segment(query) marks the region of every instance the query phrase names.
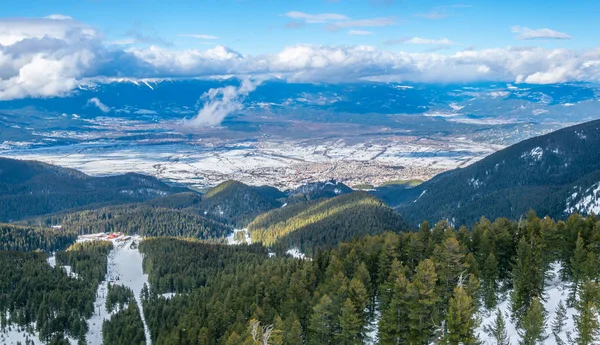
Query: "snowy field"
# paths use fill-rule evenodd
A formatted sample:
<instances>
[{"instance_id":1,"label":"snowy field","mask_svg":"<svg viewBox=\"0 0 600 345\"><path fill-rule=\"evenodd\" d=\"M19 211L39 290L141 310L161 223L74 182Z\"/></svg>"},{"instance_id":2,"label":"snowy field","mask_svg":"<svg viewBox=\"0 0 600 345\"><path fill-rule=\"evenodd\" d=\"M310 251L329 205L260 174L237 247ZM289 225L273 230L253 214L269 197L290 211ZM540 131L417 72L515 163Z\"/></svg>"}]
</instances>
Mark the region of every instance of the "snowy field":
<instances>
[{"instance_id":1,"label":"snowy field","mask_svg":"<svg viewBox=\"0 0 600 345\"><path fill-rule=\"evenodd\" d=\"M392 180L407 179L428 179L443 171L470 164L498 150L502 146L474 142L461 138L438 140L408 137L389 136L384 140L371 140L364 143L341 139L330 140L290 141L267 140L234 142L211 144L207 143L146 145L118 145L93 142L67 146L21 149L0 151L0 156L41 161L80 170L91 175L105 175L137 172L198 188L206 188L231 179L254 185L274 184L281 189L292 188L304 183L327 180L332 178L350 185L366 183L376 185Z\"/></svg>"}]
</instances>

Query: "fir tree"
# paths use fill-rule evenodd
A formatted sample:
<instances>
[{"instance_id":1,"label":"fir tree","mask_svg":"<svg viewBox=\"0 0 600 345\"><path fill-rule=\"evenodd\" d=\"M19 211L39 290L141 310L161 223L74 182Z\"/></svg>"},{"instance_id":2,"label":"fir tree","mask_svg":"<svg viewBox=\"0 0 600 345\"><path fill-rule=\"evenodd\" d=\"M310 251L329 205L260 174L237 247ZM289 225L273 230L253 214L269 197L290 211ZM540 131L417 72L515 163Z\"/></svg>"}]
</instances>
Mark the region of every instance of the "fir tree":
<instances>
[{"instance_id":1,"label":"fir tree","mask_svg":"<svg viewBox=\"0 0 600 345\"><path fill-rule=\"evenodd\" d=\"M439 298L435 291L437 279L434 263L429 259L425 259L417 266L412 284L408 285L407 301L409 325L409 337L408 339L410 343L420 344L428 342L432 338L433 331L439 317L438 312L435 307L439 300Z\"/></svg>"},{"instance_id":2,"label":"fir tree","mask_svg":"<svg viewBox=\"0 0 600 345\"><path fill-rule=\"evenodd\" d=\"M511 306L514 320L522 318L532 302L532 300L539 297L543 293L544 274L543 263L537 236L533 233L526 233L520 240L517 249L516 260L513 269L513 292L511 296Z\"/></svg>"},{"instance_id":3,"label":"fir tree","mask_svg":"<svg viewBox=\"0 0 600 345\"><path fill-rule=\"evenodd\" d=\"M520 319L518 332L521 337L520 345L533 345L542 344L546 337L545 332L546 324L545 317L546 319L545 311L542 304L536 296L531 302L521 321Z\"/></svg>"},{"instance_id":4,"label":"fir tree","mask_svg":"<svg viewBox=\"0 0 600 345\"><path fill-rule=\"evenodd\" d=\"M497 301L497 285L498 267L498 263L494 254L490 253L485 261L481 274L481 279L483 282L483 294L484 304L486 308L491 309L496 307Z\"/></svg>"},{"instance_id":5,"label":"fir tree","mask_svg":"<svg viewBox=\"0 0 600 345\"><path fill-rule=\"evenodd\" d=\"M358 345L362 344L361 335L361 330L363 325L359 317L356 312L355 307L351 300L347 298L342 307L341 314L339 318L340 332L336 336L336 343L342 345Z\"/></svg>"},{"instance_id":6,"label":"fir tree","mask_svg":"<svg viewBox=\"0 0 600 345\"><path fill-rule=\"evenodd\" d=\"M567 312L566 308L564 304L561 299L558 305L555 312L555 316L552 323L552 331L555 338L557 344L564 344L564 342L560 336L560 334L563 330L566 324L567 316Z\"/></svg>"},{"instance_id":7,"label":"fir tree","mask_svg":"<svg viewBox=\"0 0 600 345\"><path fill-rule=\"evenodd\" d=\"M477 344L477 340L474 334L476 326L475 308L474 307L473 300L461 286L457 286L454 290L453 296L450 300L448 313L446 321L447 333L446 339L447 337L448 344L455 345L461 344L466 345L470 345Z\"/></svg>"},{"instance_id":8,"label":"fir tree","mask_svg":"<svg viewBox=\"0 0 600 345\"><path fill-rule=\"evenodd\" d=\"M284 344L289 345L303 345L302 331L302 327L295 313L291 313L289 317L285 320L285 327L286 331L284 333Z\"/></svg>"},{"instance_id":9,"label":"fir tree","mask_svg":"<svg viewBox=\"0 0 600 345\"><path fill-rule=\"evenodd\" d=\"M600 334L600 325L598 318L597 302L599 290L598 284L590 281L586 281L582 285L579 292L579 300L576 306L576 308L579 314L574 317L577 334L575 341L577 345L588 345L597 344Z\"/></svg>"},{"instance_id":10,"label":"fir tree","mask_svg":"<svg viewBox=\"0 0 600 345\"><path fill-rule=\"evenodd\" d=\"M409 330L408 317L408 291L411 286L404 273L400 272L392 288L391 299L383 309L381 318L379 322L379 342L383 345L395 345L400 343L407 338Z\"/></svg>"},{"instance_id":11,"label":"fir tree","mask_svg":"<svg viewBox=\"0 0 600 345\"><path fill-rule=\"evenodd\" d=\"M510 345L510 339L507 332L506 328L506 324L503 317L502 312L498 309L496 313L496 317L493 324L484 326L484 330L488 335L490 337L495 341L495 345Z\"/></svg>"},{"instance_id":12,"label":"fir tree","mask_svg":"<svg viewBox=\"0 0 600 345\"><path fill-rule=\"evenodd\" d=\"M584 241L580 233L578 233L577 239L575 243L575 249L571 258L570 262L572 286L570 302L571 301L572 304L575 300L575 296L577 296L579 285L584 278L585 268L586 263L587 259L587 252Z\"/></svg>"},{"instance_id":13,"label":"fir tree","mask_svg":"<svg viewBox=\"0 0 600 345\"><path fill-rule=\"evenodd\" d=\"M324 295L319 301L319 303L313 308L313 312L309 322L309 328L311 335L308 339L310 344L329 344L333 342L335 316L333 312L333 302L328 295Z\"/></svg>"}]
</instances>

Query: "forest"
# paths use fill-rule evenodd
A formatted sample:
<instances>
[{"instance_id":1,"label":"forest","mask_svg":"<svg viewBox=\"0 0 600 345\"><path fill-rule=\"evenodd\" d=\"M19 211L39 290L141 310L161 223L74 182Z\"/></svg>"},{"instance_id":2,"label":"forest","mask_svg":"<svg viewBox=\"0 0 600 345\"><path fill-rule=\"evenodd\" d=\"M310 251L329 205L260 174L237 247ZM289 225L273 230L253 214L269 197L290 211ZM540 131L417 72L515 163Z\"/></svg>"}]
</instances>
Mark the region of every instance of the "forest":
<instances>
[{"instance_id":1,"label":"forest","mask_svg":"<svg viewBox=\"0 0 600 345\"><path fill-rule=\"evenodd\" d=\"M378 199L364 192L354 192L327 199L320 199L297 203L265 213L257 217L248 226L248 230L251 234L253 242L259 242L267 246L272 246L280 253L292 247L298 247L302 252L311 253L315 247L333 245L350 240L355 237L378 234L387 231L397 232L407 230L408 226L401 216Z\"/></svg>"},{"instance_id":2,"label":"forest","mask_svg":"<svg viewBox=\"0 0 600 345\"><path fill-rule=\"evenodd\" d=\"M92 242L71 245L66 251L57 252L56 263L62 265L69 265L76 276L70 275L60 266L51 267L47 261L47 254L40 251L19 252L9 251L0 251L0 325L2 329L14 327L28 327L38 332L40 340L53 344L65 344L65 336L77 339L79 344L85 344L85 335L88 329L87 321L93 313L97 287L106 272L106 257L111 247L111 243L101 242Z\"/></svg>"},{"instance_id":3,"label":"forest","mask_svg":"<svg viewBox=\"0 0 600 345\"><path fill-rule=\"evenodd\" d=\"M597 318L600 292L597 280L599 263L597 254L600 243L600 223L595 216L572 215L566 222L539 218L532 212L519 222L501 218L491 222L483 218L470 229L463 227L455 229L443 220L431 228L425 221L415 233L388 233L360 238L327 250L316 249L311 261L281 257L269 258L257 245L232 247L173 239L167 246L157 240L145 242L146 268L151 276L150 292L143 305L155 344L258 344L257 339L267 335L271 344L362 344L375 328L381 344L477 344L478 311L495 311L503 292L509 294L510 315L499 314L496 323L486 330L498 344L507 344L505 317L516 321L523 344L537 344L544 339L562 334L550 330L551 323L556 331L564 327L565 319L547 320L541 303L550 264L561 263L560 279L573 282L562 307L574 307L578 313L575 317L576 331L563 343L594 344L599 340ZM158 294L167 291L184 292L167 300ZM207 254L198 263L198 256L206 250ZM162 277L169 277L165 282L155 283Z\"/></svg>"}]
</instances>

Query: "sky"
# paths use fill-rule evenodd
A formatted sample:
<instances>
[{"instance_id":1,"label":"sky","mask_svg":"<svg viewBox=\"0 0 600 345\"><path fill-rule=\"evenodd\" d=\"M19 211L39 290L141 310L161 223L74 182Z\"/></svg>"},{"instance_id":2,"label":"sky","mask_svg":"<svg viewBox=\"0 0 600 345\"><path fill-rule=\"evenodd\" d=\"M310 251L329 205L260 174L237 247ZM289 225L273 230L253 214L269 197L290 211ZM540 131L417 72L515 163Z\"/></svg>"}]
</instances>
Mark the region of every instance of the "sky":
<instances>
[{"instance_id":1,"label":"sky","mask_svg":"<svg viewBox=\"0 0 600 345\"><path fill-rule=\"evenodd\" d=\"M110 80L116 78L172 78L213 77L233 75L248 78L277 78L298 82L351 82L364 80L394 82L472 82L484 80L533 83L600 82L600 49L597 38L600 1L520 0L489 1L397 0L314 0L292 1L270 0L170 0L30 0L0 4L0 100L31 97L52 97L66 94L82 83L92 80Z\"/></svg>"}]
</instances>

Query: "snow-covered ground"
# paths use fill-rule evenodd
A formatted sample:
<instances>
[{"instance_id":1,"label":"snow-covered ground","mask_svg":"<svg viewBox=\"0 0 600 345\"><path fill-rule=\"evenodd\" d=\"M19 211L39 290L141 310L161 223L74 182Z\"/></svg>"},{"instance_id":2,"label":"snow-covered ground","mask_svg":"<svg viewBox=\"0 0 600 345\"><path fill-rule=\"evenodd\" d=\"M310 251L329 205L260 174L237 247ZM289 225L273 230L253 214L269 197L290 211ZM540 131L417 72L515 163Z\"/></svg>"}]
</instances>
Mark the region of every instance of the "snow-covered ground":
<instances>
[{"instance_id":1,"label":"snow-covered ground","mask_svg":"<svg viewBox=\"0 0 600 345\"><path fill-rule=\"evenodd\" d=\"M350 185L364 183L376 185L392 180L405 179L428 179L441 172L472 163L498 150L503 146L471 141L461 138L439 140L400 136L392 136L383 141L355 142L345 139L296 141L270 140L230 142L210 144L197 143L193 145L179 144L154 145L150 148L143 145L135 146L103 144L92 142L67 146L6 150L0 150L0 155L24 159L32 159L77 169L92 175L107 175L131 172L145 173L163 179L199 188L204 188L231 179L254 185L274 185L282 189L296 187L307 182L321 181L332 178Z\"/></svg>"},{"instance_id":2,"label":"snow-covered ground","mask_svg":"<svg viewBox=\"0 0 600 345\"><path fill-rule=\"evenodd\" d=\"M378 344L379 322L381 318L381 312L378 299L376 295L374 305L374 312L372 317L369 321L369 329L366 335L368 337L365 341L365 345L374 345Z\"/></svg>"},{"instance_id":3,"label":"snow-covered ground","mask_svg":"<svg viewBox=\"0 0 600 345\"><path fill-rule=\"evenodd\" d=\"M562 340L568 343L566 333L570 332L573 337L575 336L573 315L574 316L576 312L574 308L567 307L567 302L570 284L561 281L559 273L561 268L560 263L554 263L551 267L551 278L547 279L543 304L547 313L546 330L546 335L548 336L544 342L545 345L557 345L556 340L550 328L556 314L556 309L561 300L567 309L567 317L566 324L562 332L559 334ZM507 331L511 345L518 345L520 338L515 325L510 318L510 299L508 297L496 307L503 313ZM484 332L484 327L492 324L496 317L496 308L482 315L482 321L476 332L484 345L492 345L496 343Z\"/></svg>"},{"instance_id":4,"label":"snow-covered ground","mask_svg":"<svg viewBox=\"0 0 600 345\"><path fill-rule=\"evenodd\" d=\"M246 244L250 244L252 243L250 233L246 230L248 229L234 229L233 232L226 237L227 243L229 245ZM240 240L240 236L244 236L242 240Z\"/></svg>"},{"instance_id":5,"label":"snow-covered ground","mask_svg":"<svg viewBox=\"0 0 600 345\"><path fill-rule=\"evenodd\" d=\"M15 345L19 343L26 344L27 339L35 345L44 345L39 339L37 332L32 333L22 327L18 327L15 325L9 325L4 331L0 331L0 343L7 345ZM34 329L36 325L32 325L31 328Z\"/></svg>"},{"instance_id":6,"label":"snow-covered ground","mask_svg":"<svg viewBox=\"0 0 600 345\"><path fill-rule=\"evenodd\" d=\"M110 318L111 314L106 310L105 306L108 289L108 284L117 284L128 287L134 292L136 302L140 311L145 333L147 345L151 345L150 333L144 317L141 298L141 292L144 284L148 284L148 275L143 273L142 263L143 257L137 248L142 238L138 236L122 236L110 240L113 244L113 249L108 256L108 268L105 280L99 285L96 300L94 303L94 314L88 322L89 329L86 337L89 345L102 344L102 335L101 331L103 321ZM80 236L77 241L109 240L101 234Z\"/></svg>"},{"instance_id":7,"label":"snow-covered ground","mask_svg":"<svg viewBox=\"0 0 600 345\"><path fill-rule=\"evenodd\" d=\"M308 257L297 248L292 248L285 252L287 254L295 258L305 260L312 260Z\"/></svg>"}]
</instances>

